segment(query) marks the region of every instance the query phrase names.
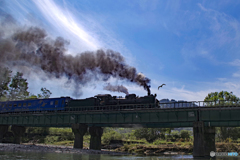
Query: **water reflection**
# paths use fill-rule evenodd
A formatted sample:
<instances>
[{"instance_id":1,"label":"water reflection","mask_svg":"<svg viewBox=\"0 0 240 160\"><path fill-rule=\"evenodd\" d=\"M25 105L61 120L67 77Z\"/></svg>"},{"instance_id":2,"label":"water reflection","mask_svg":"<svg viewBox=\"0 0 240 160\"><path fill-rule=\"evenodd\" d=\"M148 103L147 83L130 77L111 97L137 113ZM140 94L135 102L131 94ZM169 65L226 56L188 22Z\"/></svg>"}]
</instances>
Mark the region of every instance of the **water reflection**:
<instances>
[{"instance_id":1,"label":"water reflection","mask_svg":"<svg viewBox=\"0 0 240 160\"><path fill-rule=\"evenodd\" d=\"M174 159L183 160L188 160L193 159L192 155L187 155L167 156L123 156L107 155L93 154L95 155L83 154L61 153L46 153L36 152L38 153L30 152L0 152L0 160L170 160ZM236 157L217 157L216 160L239 160L240 156ZM200 159L195 159L198 160L202 160Z\"/></svg>"}]
</instances>

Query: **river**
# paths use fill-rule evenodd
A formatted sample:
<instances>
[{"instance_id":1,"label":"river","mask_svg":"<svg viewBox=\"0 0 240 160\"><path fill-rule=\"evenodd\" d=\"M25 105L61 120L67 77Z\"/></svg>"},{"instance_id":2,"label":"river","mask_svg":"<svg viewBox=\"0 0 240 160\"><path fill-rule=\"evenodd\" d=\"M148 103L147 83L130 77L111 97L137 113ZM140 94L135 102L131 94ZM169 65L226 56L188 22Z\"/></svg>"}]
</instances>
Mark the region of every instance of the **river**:
<instances>
[{"instance_id":1,"label":"river","mask_svg":"<svg viewBox=\"0 0 240 160\"><path fill-rule=\"evenodd\" d=\"M184 160L188 160L193 159L193 155L186 155L168 156L125 156L127 155L122 156L94 154L85 154L65 153L56 153L36 152L11 152L1 151L0 154L0 160L168 160L175 159ZM236 157L219 157L215 159L219 160L239 160L240 156Z\"/></svg>"}]
</instances>

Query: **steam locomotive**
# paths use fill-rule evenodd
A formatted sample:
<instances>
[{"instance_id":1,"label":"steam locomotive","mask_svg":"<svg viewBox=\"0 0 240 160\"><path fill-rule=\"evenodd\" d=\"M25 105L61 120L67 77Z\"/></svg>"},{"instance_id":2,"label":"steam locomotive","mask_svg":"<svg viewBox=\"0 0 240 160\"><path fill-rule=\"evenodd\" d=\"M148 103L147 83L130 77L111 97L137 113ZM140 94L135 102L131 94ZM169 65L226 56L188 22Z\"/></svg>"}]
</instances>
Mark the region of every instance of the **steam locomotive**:
<instances>
[{"instance_id":1,"label":"steam locomotive","mask_svg":"<svg viewBox=\"0 0 240 160\"><path fill-rule=\"evenodd\" d=\"M64 111L74 111L95 110L99 110L99 108L106 110L111 106L116 108L116 106L121 106L121 109L126 109L124 108L128 105L139 105L146 104L147 107L151 107L155 105L157 103L156 96L157 95L151 95L142 97L138 97L137 98L135 94L130 94L125 96L125 98L120 97L112 96L109 94L105 94L101 95L96 95L96 96L84 99L73 99L69 97L54 98L44 99L35 99L16 101L8 101L0 102L0 113L24 112L40 112L45 111L43 112Z\"/></svg>"}]
</instances>

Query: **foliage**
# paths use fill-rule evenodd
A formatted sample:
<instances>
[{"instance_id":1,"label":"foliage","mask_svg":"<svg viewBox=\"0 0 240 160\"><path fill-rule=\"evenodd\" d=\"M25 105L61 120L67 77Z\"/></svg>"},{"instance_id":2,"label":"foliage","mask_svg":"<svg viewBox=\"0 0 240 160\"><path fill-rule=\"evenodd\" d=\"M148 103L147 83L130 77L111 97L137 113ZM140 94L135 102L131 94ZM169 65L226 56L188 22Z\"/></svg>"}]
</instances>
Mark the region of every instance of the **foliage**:
<instances>
[{"instance_id":1,"label":"foliage","mask_svg":"<svg viewBox=\"0 0 240 160\"><path fill-rule=\"evenodd\" d=\"M134 133L134 135L135 135L137 139L141 139L144 138L150 143L151 143L158 138L162 137L160 135L161 133L162 135L161 130L160 128L139 128L141 129L136 129ZM165 135L165 131L164 134ZM165 136L163 137L165 138Z\"/></svg>"},{"instance_id":2,"label":"foliage","mask_svg":"<svg viewBox=\"0 0 240 160\"><path fill-rule=\"evenodd\" d=\"M12 72L8 68L4 68L0 67L0 96L1 100L19 100L26 99L29 95L28 89L28 85L27 80L23 78L23 73L17 72L12 78L11 73Z\"/></svg>"},{"instance_id":3,"label":"foliage","mask_svg":"<svg viewBox=\"0 0 240 160\"><path fill-rule=\"evenodd\" d=\"M181 130L180 133L180 137L183 139L189 139L190 137L190 131L185 130Z\"/></svg>"},{"instance_id":4,"label":"foliage","mask_svg":"<svg viewBox=\"0 0 240 160\"><path fill-rule=\"evenodd\" d=\"M49 130L49 134L54 135L61 135L62 133L67 134L68 133L72 133L72 129L70 128L60 128L50 127Z\"/></svg>"},{"instance_id":5,"label":"foliage","mask_svg":"<svg viewBox=\"0 0 240 160\"><path fill-rule=\"evenodd\" d=\"M45 88L41 88L41 92L43 93L39 94L38 93L38 98L49 98L52 93L51 92L51 91Z\"/></svg>"},{"instance_id":6,"label":"foliage","mask_svg":"<svg viewBox=\"0 0 240 160\"><path fill-rule=\"evenodd\" d=\"M132 130L131 132L123 134L123 138L126 140L136 140L136 138L134 134L135 130Z\"/></svg>"},{"instance_id":7,"label":"foliage","mask_svg":"<svg viewBox=\"0 0 240 160\"><path fill-rule=\"evenodd\" d=\"M30 134L34 134L45 135L49 134L49 128L47 127L28 127L27 129L27 133Z\"/></svg>"},{"instance_id":8,"label":"foliage","mask_svg":"<svg viewBox=\"0 0 240 160\"><path fill-rule=\"evenodd\" d=\"M165 140L157 139L152 143L155 145L167 144L166 143L166 141Z\"/></svg>"},{"instance_id":9,"label":"foliage","mask_svg":"<svg viewBox=\"0 0 240 160\"><path fill-rule=\"evenodd\" d=\"M204 101L206 101L207 105L214 105L214 106L230 104L232 105L237 104L240 102L240 99L235 95L231 92L230 93L226 91L223 91L219 92L214 92L210 93L205 97ZM209 101L215 101L213 102L207 102Z\"/></svg>"},{"instance_id":10,"label":"foliage","mask_svg":"<svg viewBox=\"0 0 240 160\"><path fill-rule=\"evenodd\" d=\"M0 100L4 100L2 99L6 98L7 92L9 89L9 87L8 86L11 80L11 72L8 68L4 68L0 67Z\"/></svg>"},{"instance_id":11,"label":"foliage","mask_svg":"<svg viewBox=\"0 0 240 160\"><path fill-rule=\"evenodd\" d=\"M51 91L45 88L41 88L41 94L38 94L37 96L33 94L30 94L28 90L28 84L27 79L24 79L23 77L23 73L19 72L18 72L12 77L11 73L13 72L7 68L4 68L0 67L0 99L1 101L12 100L34 99L41 98L49 98L52 93L51 92Z\"/></svg>"},{"instance_id":12,"label":"foliage","mask_svg":"<svg viewBox=\"0 0 240 160\"><path fill-rule=\"evenodd\" d=\"M171 133L174 139L176 139L180 138L180 136L179 131L172 131L172 133Z\"/></svg>"},{"instance_id":13,"label":"foliage","mask_svg":"<svg viewBox=\"0 0 240 160\"><path fill-rule=\"evenodd\" d=\"M27 80L23 78L23 73L17 72L15 76L13 78L12 76L11 84L9 86L9 91L8 100L21 100L25 99L29 96L29 92L27 91L28 89L28 84Z\"/></svg>"},{"instance_id":14,"label":"foliage","mask_svg":"<svg viewBox=\"0 0 240 160\"><path fill-rule=\"evenodd\" d=\"M122 140L122 135L118 132L116 131L112 128L106 128L105 127L104 132L102 136L102 142L105 144L109 144L111 140Z\"/></svg>"},{"instance_id":15,"label":"foliage","mask_svg":"<svg viewBox=\"0 0 240 160\"><path fill-rule=\"evenodd\" d=\"M215 130L217 130L217 132L216 136L219 140L224 141L230 138L230 139L235 140L237 140L239 138L240 132L240 127L219 127Z\"/></svg>"}]
</instances>

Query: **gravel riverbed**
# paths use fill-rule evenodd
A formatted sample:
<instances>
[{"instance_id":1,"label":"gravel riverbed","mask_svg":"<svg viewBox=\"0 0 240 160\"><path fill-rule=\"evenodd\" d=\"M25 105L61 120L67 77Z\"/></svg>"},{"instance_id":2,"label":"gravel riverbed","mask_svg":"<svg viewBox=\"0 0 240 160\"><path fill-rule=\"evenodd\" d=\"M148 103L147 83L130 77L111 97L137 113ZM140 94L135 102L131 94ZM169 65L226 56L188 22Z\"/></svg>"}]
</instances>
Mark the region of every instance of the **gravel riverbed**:
<instances>
[{"instance_id":1,"label":"gravel riverbed","mask_svg":"<svg viewBox=\"0 0 240 160\"><path fill-rule=\"evenodd\" d=\"M88 154L102 154L119 155L129 155L129 153L118 152L101 150L83 149L76 149L72 147L66 146L45 145L39 144L16 144L4 143L0 143L0 151L12 151L29 152L47 152L64 153L71 153Z\"/></svg>"}]
</instances>

